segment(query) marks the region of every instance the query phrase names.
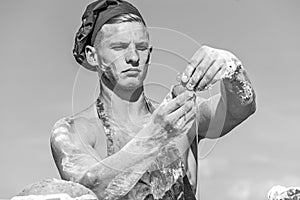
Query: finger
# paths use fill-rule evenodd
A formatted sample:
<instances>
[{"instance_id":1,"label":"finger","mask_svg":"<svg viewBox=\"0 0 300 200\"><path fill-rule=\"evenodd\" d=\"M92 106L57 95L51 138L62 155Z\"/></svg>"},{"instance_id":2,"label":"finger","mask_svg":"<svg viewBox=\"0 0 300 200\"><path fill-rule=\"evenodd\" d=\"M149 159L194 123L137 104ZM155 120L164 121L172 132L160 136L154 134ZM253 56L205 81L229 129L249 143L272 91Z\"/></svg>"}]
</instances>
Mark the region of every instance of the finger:
<instances>
[{"instance_id":1,"label":"finger","mask_svg":"<svg viewBox=\"0 0 300 200\"><path fill-rule=\"evenodd\" d=\"M205 73L212 64L213 61L210 56L206 55L201 62L197 67L193 73L191 77L186 85L186 88L189 90L193 90L198 83L202 78Z\"/></svg>"},{"instance_id":2,"label":"finger","mask_svg":"<svg viewBox=\"0 0 300 200\"><path fill-rule=\"evenodd\" d=\"M206 47L204 46L200 48L199 48L192 57L188 65L182 75L181 80L184 85L188 82L191 76L198 65L203 59L205 55L206 51Z\"/></svg>"},{"instance_id":3,"label":"finger","mask_svg":"<svg viewBox=\"0 0 300 200\"><path fill-rule=\"evenodd\" d=\"M212 85L223 78L224 75L227 71L225 63L224 64L222 67L217 73L214 77L212 81L209 83L208 84L208 85Z\"/></svg>"},{"instance_id":4,"label":"finger","mask_svg":"<svg viewBox=\"0 0 300 200\"><path fill-rule=\"evenodd\" d=\"M183 105L179 108L173 112L168 115L167 120L168 121L172 122L170 123L175 123L181 118L187 114L193 107L194 105L194 101L192 100L188 100L190 101L186 101L184 105Z\"/></svg>"},{"instance_id":5,"label":"finger","mask_svg":"<svg viewBox=\"0 0 300 200\"><path fill-rule=\"evenodd\" d=\"M198 66L191 64L193 63L189 63L182 75L181 80L182 84L184 85L189 81L190 77L196 68Z\"/></svg>"},{"instance_id":6,"label":"finger","mask_svg":"<svg viewBox=\"0 0 300 200\"><path fill-rule=\"evenodd\" d=\"M194 97L194 93L190 91L186 91L182 93L173 99L166 105L165 110L166 108L166 113L170 113L182 106L187 101L193 98Z\"/></svg>"},{"instance_id":7,"label":"finger","mask_svg":"<svg viewBox=\"0 0 300 200\"><path fill-rule=\"evenodd\" d=\"M225 63L225 59L221 58L222 59L217 59L212 65L205 73L197 86L197 90L203 90L208 84L212 84L217 81L213 79L219 77L215 77L218 72L222 69Z\"/></svg>"},{"instance_id":8,"label":"finger","mask_svg":"<svg viewBox=\"0 0 300 200\"><path fill-rule=\"evenodd\" d=\"M186 114L186 115L181 117L178 121L175 126L175 128L181 130L185 128L186 128L187 125L194 119L195 119L196 115L194 107L187 113Z\"/></svg>"}]
</instances>

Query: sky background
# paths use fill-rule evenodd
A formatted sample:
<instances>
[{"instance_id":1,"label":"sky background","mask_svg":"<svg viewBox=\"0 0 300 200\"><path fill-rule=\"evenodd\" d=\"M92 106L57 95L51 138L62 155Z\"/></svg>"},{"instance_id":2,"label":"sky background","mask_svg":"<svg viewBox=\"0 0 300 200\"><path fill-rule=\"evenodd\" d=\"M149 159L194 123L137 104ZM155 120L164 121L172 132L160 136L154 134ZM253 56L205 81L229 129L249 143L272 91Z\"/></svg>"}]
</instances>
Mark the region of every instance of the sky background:
<instances>
[{"instance_id":1,"label":"sky background","mask_svg":"<svg viewBox=\"0 0 300 200\"><path fill-rule=\"evenodd\" d=\"M204 141L200 169L200 189L201 199L248 200L266 199L267 192L273 185L300 186L300 172L299 147L300 135L299 127L300 119L299 91L300 22L300 1L258 0L184 0L131 0L139 8L149 27L154 51L146 85L147 94L158 100L166 94L170 85L175 83L176 74L184 69L187 61L200 44L230 50L241 59L251 79L257 94L257 109L256 113L226 136L216 141ZM34 0L18 1L0 0L0 56L2 64L0 68L1 108L0 117L1 123L0 146L0 198L10 198L19 192L27 185L46 178L59 177L50 152L49 139L51 128L58 119L78 111L90 104L95 96L97 75L80 68L73 58L72 53L74 35L80 25L80 18L87 4L92 1L84 0L79 1L69 0Z\"/></svg>"}]
</instances>

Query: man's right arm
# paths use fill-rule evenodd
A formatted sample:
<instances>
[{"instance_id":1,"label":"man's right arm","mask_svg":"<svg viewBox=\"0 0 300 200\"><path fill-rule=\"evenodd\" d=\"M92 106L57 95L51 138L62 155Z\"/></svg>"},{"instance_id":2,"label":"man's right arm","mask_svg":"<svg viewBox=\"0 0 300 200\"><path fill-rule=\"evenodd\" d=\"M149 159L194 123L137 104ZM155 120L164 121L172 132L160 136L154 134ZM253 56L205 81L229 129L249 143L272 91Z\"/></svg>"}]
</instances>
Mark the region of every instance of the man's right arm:
<instances>
[{"instance_id":1,"label":"man's right arm","mask_svg":"<svg viewBox=\"0 0 300 200\"><path fill-rule=\"evenodd\" d=\"M63 119L56 124L52 132L50 140L52 152L56 165L62 178L68 180L80 183L93 190L97 196L103 198L109 196L119 195L121 196L126 194L128 189L135 185L135 184L141 177L155 158L159 151L158 145L145 139L135 138L119 151L112 155L103 159L102 160L92 146L81 137L74 127L74 120L70 119ZM114 192L114 188L115 182L120 182L120 181L125 183L117 183L123 187L123 190L119 187L118 194L109 194Z\"/></svg>"}]
</instances>

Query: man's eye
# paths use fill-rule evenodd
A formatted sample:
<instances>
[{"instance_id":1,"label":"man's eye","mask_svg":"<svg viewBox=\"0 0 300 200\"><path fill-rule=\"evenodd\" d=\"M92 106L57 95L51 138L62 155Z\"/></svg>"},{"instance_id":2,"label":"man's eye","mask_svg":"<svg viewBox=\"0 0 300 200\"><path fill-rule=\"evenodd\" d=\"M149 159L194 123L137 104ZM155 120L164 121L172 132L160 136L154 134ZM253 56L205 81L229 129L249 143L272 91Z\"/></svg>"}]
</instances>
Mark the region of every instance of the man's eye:
<instances>
[{"instance_id":1,"label":"man's eye","mask_svg":"<svg viewBox=\"0 0 300 200\"><path fill-rule=\"evenodd\" d=\"M124 49L125 48L119 47L113 47L112 49L116 51L120 51Z\"/></svg>"},{"instance_id":2,"label":"man's eye","mask_svg":"<svg viewBox=\"0 0 300 200\"><path fill-rule=\"evenodd\" d=\"M140 51L144 51L148 49L148 46L137 46L136 49Z\"/></svg>"},{"instance_id":3,"label":"man's eye","mask_svg":"<svg viewBox=\"0 0 300 200\"><path fill-rule=\"evenodd\" d=\"M112 49L118 51L119 51L123 50L127 48L126 46L113 46Z\"/></svg>"}]
</instances>

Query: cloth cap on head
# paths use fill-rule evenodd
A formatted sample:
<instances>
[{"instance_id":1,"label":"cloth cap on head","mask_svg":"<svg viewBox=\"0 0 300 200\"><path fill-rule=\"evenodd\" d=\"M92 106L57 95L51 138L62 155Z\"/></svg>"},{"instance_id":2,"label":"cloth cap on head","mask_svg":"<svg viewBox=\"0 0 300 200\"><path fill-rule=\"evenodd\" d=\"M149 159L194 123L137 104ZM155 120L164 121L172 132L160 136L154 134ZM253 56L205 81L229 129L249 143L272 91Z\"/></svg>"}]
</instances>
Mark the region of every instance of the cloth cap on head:
<instances>
[{"instance_id":1,"label":"cloth cap on head","mask_svg":"<svg viewBox=\"0 0 300 200\"><path fill-rule=\"evenodd\" d=\"M142 22L146 25L141 15L137 9L131 4L125 1L121 0L98 0L88 5L82 17L82 24L75 36L75 42L73 52L74 57L78 63L87 69L93 71L97 71L96 67L89 65L86 60L85 51L85 47L88 45L93 45L95 39L98 32L105 23L112 18L117 16L121 14L130 14L128 13L134 14L141 18Z\"/></svg>"}]
</instances>

